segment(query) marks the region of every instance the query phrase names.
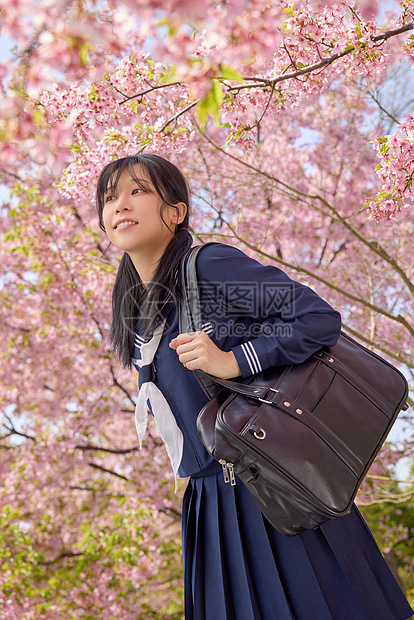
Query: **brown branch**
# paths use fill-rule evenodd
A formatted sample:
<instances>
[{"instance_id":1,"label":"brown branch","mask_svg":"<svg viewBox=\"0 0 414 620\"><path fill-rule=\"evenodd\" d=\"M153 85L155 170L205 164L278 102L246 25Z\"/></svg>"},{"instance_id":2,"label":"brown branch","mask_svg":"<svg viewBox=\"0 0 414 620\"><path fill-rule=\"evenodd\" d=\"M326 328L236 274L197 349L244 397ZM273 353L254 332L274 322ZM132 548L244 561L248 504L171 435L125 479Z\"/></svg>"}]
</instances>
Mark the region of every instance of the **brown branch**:
<instances>
[{"instance_id":1,"label":"brown branch","mask_svg":"<svg viewBox=\"0 0 414 620\"><path fill-rule=\"evenodd\" d=\"M366 506L374 505L380 503L389 503L396 504L400 503L405 502L410 499L414 496L414 490L398 494L388 494L378 495L374 498L370 500L362 500L357 497L357 505Z\"/></svg>"},{"instance_id":2,"label":"brown branch","mask_svg":"<svg viewBox=\"0 0 414 620\"><path fill-rule=\"evenodd\" d=\"M36 442L36 438L32 436L26 434L17 430L14 425L11 419L7 414L3 412L3 414L7 419L10 425L10 427L3 423L3 427L10 433L7 435L0 438L4 439L12 435L17 435L33 441L34 442Z\"/></svg>"},{"instance_id":3,"label":"brown branch","mask_svg":"<svg viewBox=\"0 0 414 620\"><path fill-rule=\"evenodd\" d=\"M135 404L133 400L132 399L131 395L126 388L123 387L118 381L115 376L114 368L113 367L111 363L110 367L110 371L113 379L113 384L121 390L131 402L135 411Z\"/></svg>"},{"instance_id":4,"label":"brown branch","mask_svg":"<svg viewBox=\"0 0 414 620\"><path fill-rule=\"evenodd\" d=\"M244 238L240 237L230 223L226 221L222 218L229 230L233 233L234 237L247 247L265 258L272 260L282 265L287 268L308 276L332 289L351 300L360 303L365 306L392 320L402 324L407 328L411 335L414 335L414 328L400 315L396 316L388 312L384 309L369 302L347 291L317 275L311 271L305 268L288 262L278 256L273 256L251 244ZM405 361L409 366L413 363Z\"/></svg>"},{"instance_id":5,"label":"brown branch","mask_svg":"<svg viewBox=\"0 0 414 620\"><path fill-rule=\"evenodd\" d=\"M255 252L264 258L270 259L299 274L305 275L323 284L329 288L354 301L374 310L392 320L397 320L397 318L383 309L377 306L373 306L364 299L357 296L335 285L305 268L288 262L279 256L271 255L246 241L246 239L240 237L232 227L231 224L223 219L223 221L233 234L232 236L214 233L205 233L197 234L194 230L190 230L201 243L205 243L205 237L220 237L232 240L236 239ZM347 327L346 330L377 348L382 350L395 359L409 366L413 365L413 360L408 358L404 358L399 354L392 353L376 344L371 342L350 328Z\"/></svg>"},{"instance_id":6,"label":"brown branch","mask_svg":"<svg viewBox=\"0 0 414 620\"><path fill-rule=\"evenodd\" d=\"M387 482L399 483L406 484L414 484L414 480L401 480L395 479L390 477L373 474L368 473L366 477L367 478L369 478L377 480L381 480Z\"/></svg>"},{"instance_id":7,"label":"brown branch","mask_svg":"<svg viewBox=\"0 0 414 620\"><path fill-rule=\"evenodd\" d=\"M356 48L354 45L341 52L336 53L311 65L296 70L292 72L281 75L274 78L257 78L255 83L243 84L232 87L228 87L228 90L237 90L237 91L248 88L262 88L271 86L279 82L297 78L299 76L308 74L323 68L331 64L337 60L352 53ZM375 36L371 37L372 42L384 41L391 37L392 37L414 29L414 22L410 22L410 23Z\"/></svg>"},{"instance_id":8,"label":"brown branch","mask_svg":"<svg viewBox=\"0 0 414 620\"><path fill-rule=\"evenodd\" d=\"M246 130L249 131L255 128L256 126L259 129L261 121L262 121L268 109L274 93L275 89L274 85L272 88L265 107L260 117L257 122L253 125L247 128Z\"/></svg>"},{"instance_id":9,"label":"brown branch","mask_svg":"<svg viewBox=\"0 0 414 620\"><path fill-rule=\"evenodd\" d=\"M6 321L4 324L4 326L9 328L13 330L19 331L25 333L31 333L32 331L31 329L18 326L15 326L11 325Z\"/></svg>"},{"instance_id":10,"label":"brown branch","mask_svg":"<svg viewBox=\"0 0 414 620\"><path fill-rule=\"evenodd\" d=\"M328 203L328 201L318 194L308 194L296 189L273 176L246 162L237 157L228 151L223 150L220 146L216 145L207 135L199 130L205 140L221 153L242 165L254 171L277 184L284 189L284 193L293 200L299 201L303 202L334 221L341 223L354 236L376 254L391 265L398 274L407 287L411 297L414 299L414 285L403 270L398 264L394 258L390 256L382 246L376 241L371 240L367 238L354 226L344 217L339 214L333 206ZM414 336L414 328L401 316L396 317L392 315L388 315L403 324L409 330L410 334ZM308 200L321 202L329 210L327 211Z\"/></svg>"},{"instance_id":11,"label":"brown branch","mask_svg":"<svg viewBox=\"0 0 414 620\"><path fill-rule=\"evenodd\" d=\"M171 517L176 521L181 521L182 517L182 515L180 511L172 507L162 507L157 510Z\"/></svg>"},{"instance_id":12,"label":"brown branch","mask_svg":"<svg viewBox=\"0 0 414 620\"><path fill-rule=\"evenodd\" d=\"M399 362L408 366L409 367L413 365L414 361L412 358L408 358L404 356L397 352L392 351L380 344L369 339L359 332L351 328L350 326L343 324L344 330L353 336L354 336L363 342L374 347L376 349L381 351L385 354L391 357Z\"/></svg>"},{"instance_id":13,"label":"brown branch","mask_svg":"<svg viewBox=\"0 0 414 620\"><path fill-rule=\"evenodd\" d=\"M109 453L114 454L126 454L138 451L139 447L138 446L130 448L124 449L115 449L105 448L101 446L85 445L75 445L74 449L85 451L96 451Z\"/></svg>"},{"instance_id":14,"label":"brown branch","mask_svg":"<svg viewBox=\"0 0 414 620\"><path fill-rule=\"evenodd\" d=\"M369 96L383 113L392 121L399 126L400 122L399 120L394 117L392 113L386 110L381 104L376 96L371 91L368 87L366 91Z\"/></svg>"},{"instance_id":15,"label":"brown branch","mask_svg":"<svg viewBox=\"0 0 414 620\"><path fill-rule=\"evenodd\" d=\"M316 71L320 71L337 60L348 55L357 49L355 46L350 46L341 52L335 53L328 57L321 59L317 62L289 73L284 72L275 78L261 78L243 77L243 84L239 84L235 86L230 86L226 84L227 91L239 91L243 89L257 88L264 89L270 87L274 90L275 85L280 82L292 79L298 80L300 76L305 76ZM383 42L389 38L406 32L414 28L414 21L402 26L371 37L372 42ZM130 100L138 98L156 90L184 84L181 82L173 82L166 84L162 84L155 86L151 86L146 90L131 96L126 96L120 93L126 98L118 104L122 105ZM166 121L159 131L161 133L172 123L199 103L200 99L197 99L189 104L179 112ZM293 66L295 64L285 46L284 46ZM212 79L223 80L222 76L216 76ZM320 56L319 49L317 54Z\"/></svg>"},{"instance_id":16,"label":"brown branch","mask_svg":"<svg viewBox=\"0 0 414 620\"><path fill-rule=\"evenodd\" d=\"M84 491L95 493L95 494L99 492L100 497L105 496L103 497L118 498L125 498L126 496L125 494L121 493L113 493L111 492L107 493L103 492L99 489L97 489L93 487L84 487L77 485L70 485L67 487L71 490L75 490Z\"/></svg>"},{"instance_id":17,"label":"brown branch","mask_svg":"<svg viewBox=\"0 0 414 620\"><path fill-rule=\"evenodd\" d=\"M166 88L183 84L180 82L172 82L174 83L160 84L162 85L152 86L146 90L131 96L122 95L126 98L123 101L119 102L119 105L122 105L127 102L133 99L137 98L142 97L149 93L159 89Z\"/></svg>"},{"instance_id":18,"label":"brown branch","mask_svg":"<svg viewBox=\"0 0 414 620\"><path fill-rule=\"evenodd\" d=\"M181 116L191 109L201 101L201 99L197 99L190 104L185 107L185 108L175 115L168 120L164 124L159 131L159 133L163 132L168 126L171 123L175 121Z\"/></svg>"},{"instance_id":19,"label":"brown branch","mask_svg":"<svg viewBox=\"0 0 414 620\"><path fill-rule=\"evenodd\" d=\"M120 478L126 481L130 482L130 479L125 476L114 471L109 469L105 468L104 467L92 462L87 463L91 467L110 474Z\"/></svg>"},{"instance_id":20,"label":"brown branch","mask_svg":"<svg viewBox=\"0 0 414 620\"><path fill-rule=\"evenodd\" d=\"M47 561L39 561L39 565L48 566L53 564L59 561L59 560L76 557L83 556L84 554L85 553L68 552L64 552L55 558L51 560Z\"/></svg>"},{"instance_id":21,"label":"brown branch","mask_svg":"<svg viewBox=\"0 0 414 620\"><path fill-rule=\"evenodd\" d=\"M23 179L14 173L11 172L3 168L0 168L0 174L4 174L9 176L19 181L23 181Z\"/></svg>"}]
</instances>

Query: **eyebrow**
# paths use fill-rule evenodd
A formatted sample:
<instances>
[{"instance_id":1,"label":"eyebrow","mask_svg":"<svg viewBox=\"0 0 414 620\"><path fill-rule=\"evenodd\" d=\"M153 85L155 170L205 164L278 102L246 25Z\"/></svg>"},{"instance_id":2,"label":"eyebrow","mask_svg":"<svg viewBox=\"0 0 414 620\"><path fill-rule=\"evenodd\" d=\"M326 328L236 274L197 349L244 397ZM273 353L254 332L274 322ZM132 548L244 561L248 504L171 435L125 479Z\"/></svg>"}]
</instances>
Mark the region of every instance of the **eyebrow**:
<instances>
[{"instance_id":1,"label":"eyebrow","mask_svg":"<svg viewBox=\"0 0 414 620\"><path fill-rule=\"evenodd\" d=\"M141 178L134 178L134 177L130 175L128 179L132 181L136 184L148 185L152 185L151 181L149 179ZM108 186L104 193L105 195L116 190L118 186L119 180L119 178L116 183L116 184Z\"/></svg>"},{"instance_id":2,"label":"eyebrow","mask_svg":"<svg viewBox=\"0 0 414 620\"><path fill-rule=\"evenodd\" d=\"M141 183L151 183L149 179L141 178L134 178L134 177L130 175L130 177L129 177L132 181Z\"/></svg>"}]
</instances>

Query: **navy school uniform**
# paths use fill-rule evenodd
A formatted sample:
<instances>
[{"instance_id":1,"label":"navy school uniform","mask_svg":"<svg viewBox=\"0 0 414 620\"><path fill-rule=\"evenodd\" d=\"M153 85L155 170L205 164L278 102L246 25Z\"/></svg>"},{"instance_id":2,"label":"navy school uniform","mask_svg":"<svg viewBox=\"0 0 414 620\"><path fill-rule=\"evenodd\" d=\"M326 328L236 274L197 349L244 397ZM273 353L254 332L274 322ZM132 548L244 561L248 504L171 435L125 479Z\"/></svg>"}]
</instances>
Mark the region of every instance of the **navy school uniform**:
<instances>
[{"instance_id":1,"label":"navy school uniform","mask_svg":"<svg viewBox=\"0 0 414 620\"><path fill-rule=\"evenodd\" d=\"M224 482L221 465L210 456L199 439L196 429L196 418L207 399L192 372L182 366L175 351L169 348L169 342L178 335L178 310L170 300L165 306L166 326L154 360L156 371L154 381L169 403L184 438L183 455L179 471L181 477L190 476L183 500L182 521L186 620L406 620L413 613L380 552L373 537L355 506L348 515L331 520L315 530L311 530L294 537L285 537L272 527L264 517L241 481L232 487ZM309 288L292 280L276 267L262 265L231 246L216 244L202 248L197 260L197 269L200 282L203 328L220 349L234 352L243 378L274 365L300 363L324 345L334 346L340 333L340 315ZM133 358L140 358L139 347L144 339L138 330Z\"/></svg>"}]
</instances>

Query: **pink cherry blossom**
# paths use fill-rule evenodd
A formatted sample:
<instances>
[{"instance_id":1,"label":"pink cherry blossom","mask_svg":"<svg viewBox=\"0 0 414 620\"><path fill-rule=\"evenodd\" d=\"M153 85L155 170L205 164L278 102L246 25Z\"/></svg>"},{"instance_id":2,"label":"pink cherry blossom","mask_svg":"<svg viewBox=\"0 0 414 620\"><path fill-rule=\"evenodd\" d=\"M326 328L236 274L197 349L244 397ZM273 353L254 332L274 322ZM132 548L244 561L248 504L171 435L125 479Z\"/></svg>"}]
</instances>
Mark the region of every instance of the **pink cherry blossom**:
<instances>
[{"instance_id":1,"label":"pink cherry blossom","mask_svg":"<svg viewBox=\"0 0 414 620\"><path fill-rule=\"evenodd\" d=\"M412 236L413 216L414 122L395 80L402 75L409 90L413 55L412 12L409 4L380 18L377 2L365 0L353 4L324 0L295 2L244 0L190 2L186 0L97 0L81 5L60 0L2 0L2 35L12 37L17 46L1 64L0 156L3 205L0 213L2 274L0 395L3 415L0 437L0 542L16 561L6 564L6 552L0 573L0 620L60 620L64 617L136 620L181 614L180 500L185 483L176 497L164 449L152 424L143 451L138 453L133 414L137 393L136 376L121 368L109 350L112 287L121 255L98 228L94 205L95 183L103 166L115 158L147 149L169 158L181 168L189 180L193 195L192 228L196 241L216 240L236 245L261 262L277 265L294 278L311 286L342 313L344 329L410 375L413 335ZM383 473L393 477L396 464L414 454L411 438L387 444L359 493L359 503L380 501ZM408 531L383 518L380 544L391 551L407 541ZM388 87L401 112L394 120L382 88ZM404 551L398 560L401 572L413 564ZM411 411L405 423L411 435Z\"/></svg>"}]
</instances>

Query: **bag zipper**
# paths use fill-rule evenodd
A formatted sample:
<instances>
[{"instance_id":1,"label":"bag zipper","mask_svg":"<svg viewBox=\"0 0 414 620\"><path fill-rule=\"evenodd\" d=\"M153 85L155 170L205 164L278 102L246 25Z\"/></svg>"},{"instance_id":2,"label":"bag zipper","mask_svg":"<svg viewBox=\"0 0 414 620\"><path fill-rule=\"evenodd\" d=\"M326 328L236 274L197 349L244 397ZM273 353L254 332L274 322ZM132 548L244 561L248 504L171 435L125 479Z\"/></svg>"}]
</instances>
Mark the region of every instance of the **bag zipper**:
<instances>
[{"instance_id":1,"label":"bag zipper","mask_svg":"<svg viewBox=\"0 0 414 620\"><path fill-rule=\"evenodd\" d=\"M236 485L236 481L234 471L234 465L231 463L227 463L224 459L220 459L219 462L222 466L224 481L226 483L230 482L231 486L235 486Z\"/></svg>"}]
</instances>

